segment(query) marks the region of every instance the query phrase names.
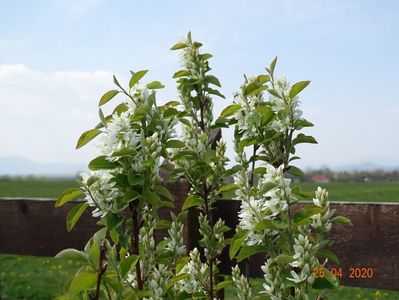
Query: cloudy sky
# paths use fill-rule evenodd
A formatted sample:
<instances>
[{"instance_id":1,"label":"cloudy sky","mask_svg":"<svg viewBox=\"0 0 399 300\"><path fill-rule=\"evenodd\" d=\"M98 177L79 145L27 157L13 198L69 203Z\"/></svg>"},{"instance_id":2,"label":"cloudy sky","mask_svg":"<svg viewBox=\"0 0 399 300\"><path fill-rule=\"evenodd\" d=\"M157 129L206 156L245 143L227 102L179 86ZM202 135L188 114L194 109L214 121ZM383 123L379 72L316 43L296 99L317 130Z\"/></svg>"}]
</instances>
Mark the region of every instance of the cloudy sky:
<instances>
[{"instance_id":1,"label":"cloudy sky","mask_svg":"<svg viewBox=\"0 0 399 300\"><path fill-rule=\"evenodd\" d=\"M194 38L203 42L206 50L213 54L212 64L213 72L221 80L227 100L215 99L215 114L230 103L245 74L260 74L275 56L279 57L277 73L286 75L291 82L310 79L312 83L301 95L304 115L317 126L307 131L318 139L319 145L301 146L302 167L337 166L369 162L386 165L399 165L399 92L399 1L315 1L296 0L274 1L130 1L84 0L12 1L0 0L2 15L0 22L0 156L19 156L43 163L85 163L95 155L92 145L79 151L73 150L81 132L97 124L97 104L101 94L112 87L112 73L126 82L130 70L150 69L147 81L159 80L168 86L158 94L162 102L177 99L174 82L170 77L179 67L178 55L168 49L191 29ZM227 140L231 134L225 133Z\"/></svg>"}]
</instances>

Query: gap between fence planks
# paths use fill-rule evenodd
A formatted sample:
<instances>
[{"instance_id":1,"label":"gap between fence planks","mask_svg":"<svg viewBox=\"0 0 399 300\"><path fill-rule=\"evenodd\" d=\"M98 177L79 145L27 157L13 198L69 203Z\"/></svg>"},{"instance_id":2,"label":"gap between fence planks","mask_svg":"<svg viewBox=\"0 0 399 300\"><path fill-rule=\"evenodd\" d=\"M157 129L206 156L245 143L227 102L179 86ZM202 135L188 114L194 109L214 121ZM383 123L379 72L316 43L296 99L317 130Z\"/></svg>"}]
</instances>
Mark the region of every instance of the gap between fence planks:
<instances>
[{"instance_id":1,"label":"gap between fence planks","mask_svg":"<svg viewBox=\"0 0 399 300\"><path fill-rule=\"evenodd\" d=\"M343 274L341 284L349 286L368 287L395 290L399 290L399 204L375 203L332 203L331 206L337 210L337 214L345 216L351 219L354 226L349 228L336 224L333 228L330 236L335 242L331 249L340 258L341 262L340 266L329 265L329 267L342 268ZM68 234L65 223L67 212L76 203L69 203L60 208L54 208L54 199L0 198L0 253L9 253L25 255L46 256L53 256L61 250L67 248L73 248L82 249L89 238L97 229L96 220L91 217L90 210L86 211L73 230ZM214 215L223 218L228 226L234 229L237 223L237 213L240 203L233 200L225 200L217 203ZM191 210L185 224L184 239L189 248L195 247L198 240L196 210ZM175 183L167 186L176 194L176 212L180 208L189 189L186 185ZM262 277L261 266L264 262L264 256L258 255L250 259L249 264L251 277ZM373 272L372 278L349 278L350 272L356 277L360 274L355 268L371 268ZM219 268L226 274L230 273L232 262L228 260L227 250L222 255L222 262ZM165 231L158 231L156 237L158 241L163 238ZM163 217L170 215L167 209L160 212ZM297 209L303 204L299 203Z\"/></svg>"}]
</instances>

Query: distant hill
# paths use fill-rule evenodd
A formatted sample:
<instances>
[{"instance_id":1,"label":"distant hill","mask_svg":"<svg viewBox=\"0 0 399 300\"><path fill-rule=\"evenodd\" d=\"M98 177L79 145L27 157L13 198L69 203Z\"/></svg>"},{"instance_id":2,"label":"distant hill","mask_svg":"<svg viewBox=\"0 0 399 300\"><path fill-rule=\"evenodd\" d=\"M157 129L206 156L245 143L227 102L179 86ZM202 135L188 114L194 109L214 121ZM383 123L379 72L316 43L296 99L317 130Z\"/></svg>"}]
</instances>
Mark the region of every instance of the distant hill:
<instances>
[{"instance_id":1,"label":"distant hill","mask_svg":"<svg viewBox=\"0 0 399 300\"><path fill-rule=\"evenodd\" d=\"M43 176L71 177L76 175L77 173L88 170L86 166L82 164L53 163L38 163L22 157L12 156L0 156L0 176L8 175L13 176L26 176L30 175Z\"/></svg>"},{"instance_id":2,"label":"distant hill","mask_svg":"<svg viewBox=\"0 0 399 300\"><path fill-rule=\"evenodd\" d=\"M399 166L395 165L375 164L377 163L369 162L366 162L362 163L348 165L345 165L334 168L331 168L332 170L340 172L341 171L355 172L358 171L371 171L382 170L388 172L392 171L397 170L399 169Z\"/></svg>"}]
</instances>

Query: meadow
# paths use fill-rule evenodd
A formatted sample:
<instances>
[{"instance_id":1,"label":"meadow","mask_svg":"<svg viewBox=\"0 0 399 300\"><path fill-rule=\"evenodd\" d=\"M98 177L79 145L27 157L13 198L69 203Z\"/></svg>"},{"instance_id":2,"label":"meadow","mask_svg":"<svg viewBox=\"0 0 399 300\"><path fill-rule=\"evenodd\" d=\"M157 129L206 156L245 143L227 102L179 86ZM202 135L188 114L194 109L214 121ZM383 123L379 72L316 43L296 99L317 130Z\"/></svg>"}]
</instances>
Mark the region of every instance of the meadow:
<instances>
[{"instance_id":1,"label":"meadow","mask_svg":"<svg viewBox=\"0 0 399 300\"><path fill-rule=\"evenodd\" d=\"M47 257L35 257L0 254L0 299L51 299L62 293L64 284L78 267L77 261L51 258ZM331 201L390 202L399 202L399 182L336 183L332 182L323 184L311 183L300 183L304 191L313 193L319 184L328 190ZM34 197L55 198L65 189L77 186L76 180L72 179L21 178L0 178L0 197ZM399 299L399 292L373 289L342 287L337 291L328 294L328 299L334 300L349 299ZM236 299L234 288L229 288L226 292L226 299ZM250 281L256 289L260 289L262 280L257 279Z\"/></svg>"}]
</instances>

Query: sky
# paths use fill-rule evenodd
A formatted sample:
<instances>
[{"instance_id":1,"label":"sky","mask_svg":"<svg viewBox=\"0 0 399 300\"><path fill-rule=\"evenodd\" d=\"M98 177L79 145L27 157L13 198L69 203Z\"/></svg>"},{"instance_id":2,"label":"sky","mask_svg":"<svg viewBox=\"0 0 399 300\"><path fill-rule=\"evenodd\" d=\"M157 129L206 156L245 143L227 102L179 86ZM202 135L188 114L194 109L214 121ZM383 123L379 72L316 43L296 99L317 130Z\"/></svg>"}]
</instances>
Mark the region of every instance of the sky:
<instances>
[{"instance_id":1,"label":"sky","mask_svg":"<svg viewBox=\"0 0 399 300\"><path fill-rule=\"evenodd\" d=\"M302 109L306 118L316 125L305 132L317 138L319 145L300 145L296 152L303 158L298 166L315 168L322 166L336 167L367 162L383 165L399 166L399 96L397 92L399 84L399 2L363 0L333 1L290 0L276 1L130 1L84 0L12 1L0 0L2 15L0 19L0 156L19 156L41 163L64 163L85 164L95 156L95 146L88 146L75 151L76 142L80 134L98 124L97 103L102 94L113 87L112 78L113 73L126 85L130 70L150 69L146 81L159 80L167 87L158 93L159 103L178 99L172 74L180 68L179 56L169 48L191 31L194 39L203 42L205 51L215 55L211 60L212 73L220 79L226 100L215 98L215 116L231 102L245 75L261 74L274 57L278 56L277 74L285 75L291 83L301 80L311 80L309 87L301 93ZM231 138L231 132L222 132L226 141ZM116 98L108 109L123 98Z\"/></svg>"}]
</instances>

